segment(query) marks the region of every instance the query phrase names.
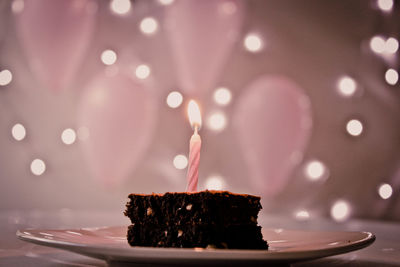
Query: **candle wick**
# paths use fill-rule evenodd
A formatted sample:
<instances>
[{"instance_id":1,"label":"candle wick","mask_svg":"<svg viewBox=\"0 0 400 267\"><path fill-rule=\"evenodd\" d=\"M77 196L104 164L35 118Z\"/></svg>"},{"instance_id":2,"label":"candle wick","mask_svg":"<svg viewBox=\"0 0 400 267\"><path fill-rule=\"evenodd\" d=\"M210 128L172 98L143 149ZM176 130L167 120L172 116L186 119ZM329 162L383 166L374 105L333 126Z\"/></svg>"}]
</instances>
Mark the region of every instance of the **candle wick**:
<instances>
[{"instance_id":1,"label":"candle wick","mask_svg":"<svg viewBox=\"0 0 400 267\"><path fill-rule=\"evenodd\" d=\"M194 134L197 135L198 133L198 126L196 123L194 126Z\"/></svg>"}]
</instances>

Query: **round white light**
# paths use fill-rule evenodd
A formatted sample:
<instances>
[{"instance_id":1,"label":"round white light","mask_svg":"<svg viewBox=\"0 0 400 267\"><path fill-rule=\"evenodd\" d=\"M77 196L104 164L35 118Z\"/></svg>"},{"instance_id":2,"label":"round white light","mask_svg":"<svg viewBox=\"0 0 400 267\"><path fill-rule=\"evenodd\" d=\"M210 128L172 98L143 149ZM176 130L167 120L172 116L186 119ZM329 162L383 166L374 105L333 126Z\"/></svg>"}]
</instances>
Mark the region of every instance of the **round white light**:
<instances>
[{"instance_id":1,"label":"round white light","mask_svg":"<svg viewBox=\"0 0 400 267\"><path fill-rule=\"evenodd\" d=\"M24 126L22 124L18 123L12 127L12 135L15 140L20 141L24 139L26 135L26 131Z\"/></svg>"},{"instance_id":2,"label":"round white light","mask_svg":"<svg viewBox=\"0 0 400 267\"><path fill-rule=\"evenodd\" d=\"M353 136L359 136L363 131L363 125L360 120L355 119L351 119L353 120L348 121L346 125L346 129L349 134Z\"/></svg>"},{"instance_id":3,"label":"round white light","mask_svg":"<svg viewBox=\"0 0 400 267\"><path fill-rule=\"evenodd\" d=\"M305 221L309 219L310 217L310 215L308 211L304 210L300 210L296 212L295 213L295 218L300 221Z\"/></svg>"},{"instance_id":4,"label":"round white light","mask_svg":"<svg viewBox=\"0 0 400 267\"><path fill-rule=\"evenodd\" d=\"M259 52L262 48L263 47L263 43L261 39L258 35L254 34L249 34L245 37L244 41L244 45L247 51L255 53L255 52Z\"/></svg>"},{"instance_id":5,"label":"round white light","mask_svg":"<svg viewBox=\"0 0 400 267\"><path fill-rule=\"evenodd\" d=\"M228 105L230 103L232 96L230 90L224 87L222 87L216 89L213 95L214 101L218 104L222 106Z\"/></svg>"},{"instance_id":6,"label":"round white light","mask_svg":"<svg viewBox=\"0 0 400 267\"><path fill-rule=\"evenodd\" d=\"M207 124L210 129L215 131L219 131L223 130L226 126L227 125L227 121L226 117L223 113L219 112L216 112L209 117L207 121Z\"/></svg>"},{"instance_id":7,"label":"round white light","mask_svg":"<svg viewBox=\"0 0 400 267\"><path fill-rule=\"evenodd\" d=\"M388 12L392 10L394 4L393 0L378 0L377 3L378 7L383 11L384 11Z\"/></svg>"},{"instance_id":8,"label":"round white light","mask_svg":"<svg viewBox=\"0 0 400 267\"><path fill-rule=\"evenodd\" d=\"M128 13L129 12L131 8L131 4L130 0L112 0L110 3L110 8L112 11L113 12L119 15L123 15Z\"/></svg>"},{"instance_id":9,"label":"round white light","mask_svg":"<svg viewBox=\"0 0 400 267\"><path fill-rule=\"evenodd\" d=\"M387 83L391 85L395 85L398 81L399 79L399 75L397 71L393 69L388 69L385 74L385 79Z\"/></svg>"},{"instance_id":10,"label":"round white light","mask_svg":"<svg viewBox=\"0 0 400 267\"><path fill-rule=\"evenodd\" d=\"M383 53L386 47L386 43L382 36L375 36L371 38L370 43L370 49L374 52L378 54Z\"/></svg>"},{"instance_id":11,"label":"round white light","mask_svg":"<svg viewBox=\"0 0 400 267\"><path fill-rule=\"evenodd\" d=\"M173 3L175 1L173 0L158 0L159 3L163 5L169 5Z\"/></svg>"},{"instance_id":12,"label":"round white light","mask_svg":"<svg viewBox=\"0 0 400 267\"><path fill-rule=\"evenodd\" d=\"M158 27L158 23L157 20L152 17L147 17L143 19L140 24L140 30L145 34L149 35L153 34L157 31Z\"/></svg>"},{"instance_id":13,"label":"round white light","mask_svg":"<svg viewBox=\"0 0 400 267\"><path fill-rule=\"evenodd\" d=\"M357 85L354 79L348 76L342 76L338 81L337 87L339 91L339 93L343 96L348 97L352 96L355 92L357 87Z\"/></svg>"},{"instance_id":14,"label":"round white light","mask_svg":"<svg viewBox=\"0 0 400 267\"><path fill-rule=\"evenodd\" d=\"M103 51L101 55L101 61L106 65L111 65L115 63L117 59L117 54L112 50L106 49L108 50Z\"/></svg>"},{"instance_id":15,"label":"round white light","mask_svg":"<svg viewBox=\"0 0 400 267\"><path fill-rule=\"evenodd\" d=\"M326 168L324 164L321 161L315 160L308 162L305 168L305 174L309 180L311 180L315 181L325 176L326 172Z\"/></svg>"},{"instance_id":16,"label":"round white light","mask_svg":"<svg viewBox=\"0 0 400 267\"><path fill-rule=\"evenodd\" d=\"M135 73L136 77L140 79L144 79L148 78L151 72L150 67L144 64L143 64L141 65L140 65L136 68Z\"/></svg>"},{"instance_id":17,"label":"round white light","mask_svg":"<svg viewBox=\"0 0 400 267\"><path fill-rule=\"evenodd\" d=\"M222 176L218 175L213 175L211 176L210 176L206 179L205 184L206 189L211 190L219 190L223 189L223 188L225 184L224 179Z\"/></svg>"},{"instance_id":18,"label":"round white light","mask_svg":"<svg viewBox=\"0 0 400 267\"><path fill-rule=\"evenodd\" d=\"M76 138L76 134L74 130L70 128L63 130L61 137L63 143L67 145L73 144L75 142Z\"/></svg>"},{"instance_id":19,"label":"round white light","mask_svg":"<svg viewBox=\"0 0 400 267\"><path fill-rule=\"evenodd\" d=\"M11 7L12 11L14 14L18 14L22 12L24 8L24 0L14 0L12 3Z\"/></svg>"},{"instance_id":20,"label":"round white light","mask_svg":"<svg viewBox=\"0 0 400 267\"><path fill-rule=\"evenodd\" d=\"M347 201L342 200L338 200L332 205L330 213L333 219L339 222L342 222L348 219L350 215L350 206Z\"/></svg>"},{"instance_id":21,"label":"round white light","mask_svg":"<svg viewBox=\"0 0 400 267\"><path fill-rule=\"evenodd\" d=\"M33 174L38 176L43 174L45 172L46 168L46 166L43 160L39 159L34 159L32 162L30 167L31 171Z\"/></svg>"},{"instance_id":22,"label":"round white light","mask_svg":"<svg viewBox=\"0 0 400 267\"><path fill-rule=\"evenodd\" d=\"M0 71L0 86L4 86L9 84L12 80L12 75L11 71L10 71L6 69L7 70L4 70Z\"/></svg>"},{"instance_id":23,"label":"round white light","mask_svg":"<svg viewBox=\"0 0 400 267\"><path fill-rule=\"evenodd\" d=\"M386 40L385 48L385 52L389 54L394 54L398 51L399 47L399 43L397 39L392 37L391 37Z\"/></svg>"},{"instance_id":24,"label":"round white light","mask_svg":"<svg viewBox=\"0 0 400 267\"><path fill-rule=\"evenodd\" d=\"M173 164L176 169L184 169L186 168L188 164L188 160L186 156L184 155L178 155L176 156L175 156L173 160Z\"/></svg>"},{"instance_id":25,"label":"round white light","mask_svg":"<svg viewBox=\"0 0 400 267\"><path fill-rule=\"evenodd\" d=\"M391 197L393 192L393 191L392 187L388 184L384 183L386 184L381 184L378 189L378 192L381 198L383 199L387 199Z\"/></svg>"},{"instance_id":26,"label":"round white light","mask_svg":"<svg viewBox=\"0 0 400 267\"><path fill-rule=\"evenodd\" d=\"M181 105L183 101L183 97L182 94L176 91L175 91L168 93L167 99L166 101L168 106L172 108L176 108L180 106Z\"/></svg>"}]
</instances>

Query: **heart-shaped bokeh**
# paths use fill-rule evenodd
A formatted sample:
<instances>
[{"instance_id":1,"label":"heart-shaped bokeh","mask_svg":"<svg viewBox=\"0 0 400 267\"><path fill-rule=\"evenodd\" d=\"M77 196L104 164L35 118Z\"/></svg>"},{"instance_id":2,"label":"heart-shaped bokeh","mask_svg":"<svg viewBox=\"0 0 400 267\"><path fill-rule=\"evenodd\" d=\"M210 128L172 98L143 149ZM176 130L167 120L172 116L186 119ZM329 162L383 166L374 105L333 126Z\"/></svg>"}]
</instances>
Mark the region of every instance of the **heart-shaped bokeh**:
<instances>
[{"instance_id":1,"label":"heart-shaped bokeh","mask_svg":"<svg viewBox=\"0 0 400 267\"><path fill-rule=\"evenodd\" d=\"M245 9L241 1L233 0L209 1L186 0L182 1L177 1L166 9L165 17L166 23L166 33L171 45L177 68L177 78L182 91L192 94L202 92L212 89L226 62L238 38L244 18Z\"/></svg>"},{"instance_id":2,"label":"heart-shaped bokeh","mask_svg":"<svg viewBox=\"0 0 400 267\"><path fill-rule=\"evenodd\" d=\"M44 86L50 90L55 92L66 88L70 85L76 74L85 53L89 45L95 26L95 19L97 4L96 0L25 0L23 10L16 15L16 29L21 44L27 57L30 66L33 73Z\"/></svg>"},{"instance_id":3,"label":"heart-shaped bokeh","mask_svg":"<svg viewBox=\"0 0 400 267\"><path fill-rule=\"evenodd\" d=\"M301 88L292 81L282 76L265 76L260 77L246 87L238 100L237 106L233 116L234 125L249 171L249 179L255 191L266 197L272 197L282 192L289 181L294 168L299 162L310 137L312 120L309 100Z\"/></svg>"},{"instance_id":4,"label":"heart-shaped bokeh","mask_svg":"<svg viewBox=\"0 0 400 267\"><path fill-rule=\"evenodd\" d=\"M143 84L123 74L119 74L110 77L100 73L87 87L83 93L79 107L78 114L79 125L88 129L89 133L89 138L83 142L83 150L89 166L92 171L94 178L98 180L103 184L107 186L118 186L136 166L148 147L151 140L155 125L156 113L156 104L153 96L150 90Z\"/></svg>"}]
</instances>

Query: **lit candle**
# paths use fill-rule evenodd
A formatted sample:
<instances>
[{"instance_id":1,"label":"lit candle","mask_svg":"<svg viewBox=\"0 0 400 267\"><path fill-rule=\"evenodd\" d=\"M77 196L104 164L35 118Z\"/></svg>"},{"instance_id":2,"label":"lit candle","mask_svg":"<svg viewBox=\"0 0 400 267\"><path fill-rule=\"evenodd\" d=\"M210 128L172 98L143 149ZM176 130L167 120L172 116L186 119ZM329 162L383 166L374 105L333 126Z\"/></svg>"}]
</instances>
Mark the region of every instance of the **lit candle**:
<instances>
[{"instance_id":1,"label":"lit candle","mask_svg":"<svg viewBox=\"0 0 400 267\"><path fill-rule=\"evenodd\" d=\"M198 132L201 127L201 116L199 107L195 101L191 100L188 106L188 114L190 123L194 131L194 133L191 137L190 141L189 162L188 166L187 179L188 182L186 191L193 192L197 191L198 177L198 173L200 158L201 140L200 136Z\"/></svg>"}]
</instances>

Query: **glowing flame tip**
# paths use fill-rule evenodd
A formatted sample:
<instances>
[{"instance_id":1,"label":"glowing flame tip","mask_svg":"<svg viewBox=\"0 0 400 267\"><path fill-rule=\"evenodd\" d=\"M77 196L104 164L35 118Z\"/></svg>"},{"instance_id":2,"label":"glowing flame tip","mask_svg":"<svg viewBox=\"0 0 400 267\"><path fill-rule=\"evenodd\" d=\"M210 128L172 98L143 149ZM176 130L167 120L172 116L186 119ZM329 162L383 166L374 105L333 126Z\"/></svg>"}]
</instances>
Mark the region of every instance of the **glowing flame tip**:
<instances>
[{"instance_id":1,"label":"glowing flame tip","mask_svg":"<svg viewBox=\"0 0 400 267\"><path fill-rule=\"evenodd\" d=\"M196 125L198 127L198 131L201 127L202 121L201 116L200 109L198 105L194 100L190 100L188 106L188 115L190 123L193 129Z\"/></svg>"}]
</instances>

